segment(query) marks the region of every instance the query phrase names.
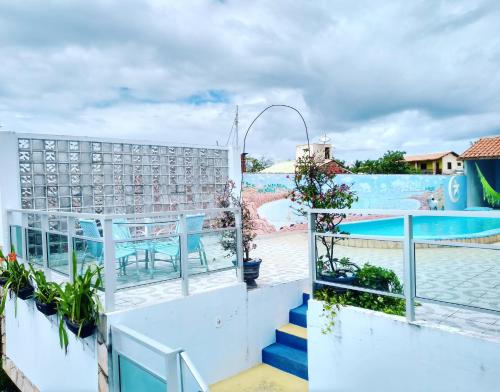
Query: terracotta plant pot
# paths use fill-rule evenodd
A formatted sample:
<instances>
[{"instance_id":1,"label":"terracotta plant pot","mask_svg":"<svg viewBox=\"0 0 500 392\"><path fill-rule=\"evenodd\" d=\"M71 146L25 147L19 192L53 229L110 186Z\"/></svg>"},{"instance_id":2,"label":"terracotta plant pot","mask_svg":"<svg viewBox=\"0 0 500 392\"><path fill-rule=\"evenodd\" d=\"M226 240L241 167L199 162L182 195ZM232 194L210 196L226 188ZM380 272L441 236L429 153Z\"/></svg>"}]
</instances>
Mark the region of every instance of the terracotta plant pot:
<instances>
[{"instance_id":1,"label":"terracotta plant pot","mask_svg":"<svg viewBox=\"0 0 500 392\"><path fill-rule=\"evenodd\" d=\"M257 287L257 285L255 281L259 276L260 269L260 265L262 261L261 259L254 259L249 261L245 261L243 264L244 276L244 280L249 288L253 288Z\"/></svg>"},{"instance_id":2,"label":"terracotta plant pot","mask_svg":"<svg viewBox=\"0 0 500 392\"><path fill-rule=\"evenodd\" d=\"M16 292L17 297L23 300L26 300L32 297L34 290L33 286L29 285L26 286L22 287L21 287L17 293Z\"/></svg>"},{"instance_id":3,"label":"terracotta plant pot","mask_svg":"<svg viewBox=\"0 0 500 392\"><path fill-rule=\"evenodd\" d=\"M35 299L35 303L38 310L42 313L47 316L50 316L56 314L57 310L57 306L55 302L48 304L41 302L37 299Z\"/></svg>"},{"instance_id":4,"label":"terracotta plant pot","mask_svg":"<svg viewBox=\"0 0 500 392\"><path fill-rule=\"evenodd\" d=\"M80 324L72 322L70 319L65 316L64 317L64 318L67 328L73 333L77 336L78 336L78 332L80 330L80 335L79 336L81 339L86 338L90 336L94 333L96 327L95 323L91 322L85 322L82 327L81 330L80 329Z\"/></svg>"}]
</instances>

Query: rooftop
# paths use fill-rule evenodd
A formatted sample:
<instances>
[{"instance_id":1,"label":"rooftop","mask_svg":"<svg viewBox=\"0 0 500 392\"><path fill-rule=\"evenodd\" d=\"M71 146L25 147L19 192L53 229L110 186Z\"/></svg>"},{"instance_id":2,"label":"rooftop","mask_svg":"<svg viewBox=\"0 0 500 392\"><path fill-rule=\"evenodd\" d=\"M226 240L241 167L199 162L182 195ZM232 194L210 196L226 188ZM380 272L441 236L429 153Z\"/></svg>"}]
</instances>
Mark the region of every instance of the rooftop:
<instances>
[{"instance_id":1,"label":"rooftop","mask_svg":"<svg viewBox=\"0 0 500 392\"><path fill-rule=\"evenodd\" d=\"M477 141L468 149L459 156L463 159L485 159L500 158L500 136L482 138Z\"/></svg>"},{"instance_id":2,"label":"rooftop","mask_svg":"<svg viewBox=\"0 0 500 392\"><path fill-rule=\"evenodd\" d=\"M440 159L447 155L451 154L457 156L458 158L458 154L453 151L448 151L444 152L440 152L424 154L407 156L405 157L405 161L409 162L426 161L431 161Z\"/></svg>"}]
</instances>

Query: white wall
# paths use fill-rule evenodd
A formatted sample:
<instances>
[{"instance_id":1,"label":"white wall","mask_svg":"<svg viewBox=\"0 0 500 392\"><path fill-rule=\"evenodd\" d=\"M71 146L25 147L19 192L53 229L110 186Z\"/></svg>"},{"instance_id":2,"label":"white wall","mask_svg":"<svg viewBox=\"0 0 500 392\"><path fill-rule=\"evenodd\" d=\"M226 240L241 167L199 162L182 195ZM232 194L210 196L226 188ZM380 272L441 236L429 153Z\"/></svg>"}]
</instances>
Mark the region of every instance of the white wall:
<instances>
[{"instance_id":1,"label":"white wall","mask_svg":"<svg viewBox=\"0 0 500 392\"><path fill-rule=\"evenodd\" d=\"M78 339L68 330L69 343L67 356L59 345L58 327L57 316L52 316L48 318L37 310L33 300L25 301L17 300L17 318L14 317L14 299L8 301L6 308L6 354L33 384L37 386L41 392L97 392L97 361L95 336L84 339Z\"/></svg>"},{"instance_id":2,"label":"white wall","mask_svg":"<svg viewBox=\"0 0 500 392\"><path fill-rule=\"evenodd\" d=\"M279 285L260 288L248 292L245 284L239 284L141 308L108 314L107 325L122 324L134 329L172 348L181 348L185 349L205 381L212 384L261 363L261 349L275 341L275 328L288 323L288 311L301 303L302 297L307 281L303 280ZM217 319L221 319L221 325L217 326Z\"/></svg>"},{"instance_id":3,"label":"white wall","mask_svg":"<svg viewBox=\"0 0 500 392\"><path fill-rule=\"evenodd\" d=\"M342 308L335 319L335 325L331 334L325 335L320 331L326 321L322 316L323 302L310 300L308 314L309 389L314 392L328 391L357 392L361 391L408 392L472 392L500 392L500 341L487 340L471 334L462 333L450 328L417 324L410 324L403 318L357 308Z\"/></svg>"},{"instance_id":4,"label":"white wall","mask_svg":"<svg viewBox=\"0 0 500 392\"><path fill-rule=\"evenodd\" d=\"M0 167L1 171L0 180L0 245L6 247L9 242L9 235L7 221L7 214L5 209L9 208L13 209L20 208L20 183L18 159L18 147L16 134L9 132L0 132Z\"/></svg>"}]
</instances>

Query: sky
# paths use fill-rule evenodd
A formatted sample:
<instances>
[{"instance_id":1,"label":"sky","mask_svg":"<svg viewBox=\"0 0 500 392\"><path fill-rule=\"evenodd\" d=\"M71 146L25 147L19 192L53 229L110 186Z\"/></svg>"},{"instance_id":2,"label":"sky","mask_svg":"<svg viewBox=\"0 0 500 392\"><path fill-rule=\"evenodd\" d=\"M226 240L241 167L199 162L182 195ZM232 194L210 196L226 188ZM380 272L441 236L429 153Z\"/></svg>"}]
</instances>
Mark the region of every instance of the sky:
<instances>
[{"instance_id":1,"label":"sky","mask_svg":"<svg viewBox=\"0 0 500 392\"><path fill-rule=\"evenodd\" d=\"M226 144L238 104L240 137L254 117L269 104L289 104L301 112L308 125L311 141L317 141L325 133L331 140L335 157L349 161L378 157L389 149L417 153L453 150L461 154L478 137L500 134L500 1L375 1L371 0L349 1L274 1L58 0L1 0L0 5L0 126L7 131L109 137L195 144ZM247 150L251 155L272 157L276 161L293 158L296 145L305 143L304 127L297 113L285 108L272 108L257 120L248 135Z\"/></svg>"}]
</instances>

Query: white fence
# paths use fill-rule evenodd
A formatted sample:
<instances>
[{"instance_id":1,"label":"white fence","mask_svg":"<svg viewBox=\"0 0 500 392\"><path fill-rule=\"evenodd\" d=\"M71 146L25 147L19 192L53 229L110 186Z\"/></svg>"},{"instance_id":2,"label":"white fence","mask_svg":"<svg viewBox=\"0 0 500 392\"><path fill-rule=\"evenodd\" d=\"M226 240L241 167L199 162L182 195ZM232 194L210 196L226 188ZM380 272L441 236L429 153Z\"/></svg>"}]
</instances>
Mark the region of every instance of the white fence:
<instances>
[{"instance_id":1,"label":"white fence","mask_svg":"<svg viewBox=\"0 0 500 392\"><path fill-rule=\"evenodd\" d=\"M500 308L481 301L474 301L474 297L456 300L452 298L458 293L463 295L459 281L452 293L451 285L444 284L439 294L427 295L424 290L417 290L417 283L424 285L429 283L425 281L424 272L418 272L427 268L440 268L443 274L441 278L445 284L447 274L454 274L464 281L461 286L487 282L488 286L483 286L486 294L491 286L491 293L495 293L498 278L500 271L500 246L493 243L486 243L488 238L492 241L500 242L500 211L438 211L376 210L310 209L308 218L309 226L309 248L311 287L316 284L400 298L406 300L406 316L408 321L415 320L415 303L430 303L496 314L500 314ZM365 287L328 280L318 270L320 266L318 262L318 240L322 237L334 238L338 245L353 240L360 240L364 246L369 248L377 242L377 248L401 249L401 278L404 289L403 293L394 292ZM343 226L346 232L331 233L317 228L317 218L322 215L335 215L343 219L349 215L364 216L372 215L380 219L395 217L403 220L403 231L400 235L392 236L381 229L379 234L361 234L347 233L349 226ZM421 217L432 217L437 218L436 224L452 224L453 222L438 220L444 218L456 218L455 224L469 226L473 224L470 218L490 219L489 224L494 228L485 232L459 235L432 235L432 229L437 227L432 225L425 227L431 235L426 235L415 231L415 221L420 226ZM347 247L339 246L345 251ZM459 219L465 219L461 224ZM384 243L393 243L385 246Z\"/></svg>"},{"instance_id":2,"label":"white fence","mask_svg":"<svg viewBox=\"0 0 500 392\"><path fill-rule=\"evenodd\" d=\"M19 257L26 262L32 263L50 272L52 276L72 281L74 274L81 274L87 267L102 266L104 274L105 311L113 311L115 307L115 293L119 290L179 278L182 284L182 295L189 295L190 276L236 269L238 282L243 280L241 217L241 212L238 208L178 211L135 214L93 214L32 210L8 210L8 225L10 232L10 241L15 247ZM77 255L75 266L72 259L73 254ZM224 218L233 225L223 224Z\"/></svg>"}]
</instances>

